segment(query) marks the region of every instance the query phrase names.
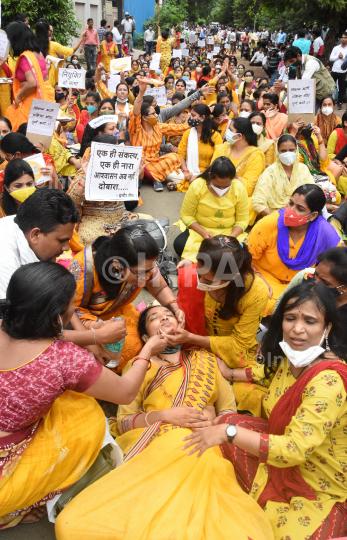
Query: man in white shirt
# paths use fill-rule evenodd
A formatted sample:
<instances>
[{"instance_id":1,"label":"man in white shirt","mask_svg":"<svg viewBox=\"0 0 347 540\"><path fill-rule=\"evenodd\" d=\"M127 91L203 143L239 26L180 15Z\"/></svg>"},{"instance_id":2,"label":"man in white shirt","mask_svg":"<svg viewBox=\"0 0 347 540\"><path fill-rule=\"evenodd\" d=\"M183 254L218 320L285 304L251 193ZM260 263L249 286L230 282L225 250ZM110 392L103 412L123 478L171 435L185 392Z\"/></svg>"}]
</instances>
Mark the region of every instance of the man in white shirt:
<instances>
[{"instance_id":1,"label":"man in white shirt","mask_svg":"<svg viewBox=\"0 0 347 540\"><path fill-rule=\"evenodd\" d=\"M123 36L119 31L119 21L117 20L114 21L114 26L112 30L113 38L118 48L118 57L121 58L122 52L121 48Z\"/></svg>"},{"instance_id":2,"label":"man in white shirt","mask_svg":"<svg viewBox=\"0 0 347 540\"><path fill-rule=\"evenodd\" d=\"M232 54L234 54L236 49L236 34L235 29L231 29L228 34L228 40L230 44L231 55Z\"/></svg>"},{"instance_id":3,"label":"man in white shirt","mask_svg":"<svg viewBox=\"0 0 347 540\"><path fill-rule=\"evenodd\" d=\"M259 50L260 51L255 52L255 53L252 58L250 64L252 66L260 66L262 65L262 61L264 57L264 54L261 47Z\"/></svg>"},{"instance_id":4,"label":"man in white shirt","mask_svg":"<svg viewBox=\"0 0 347 540\"><path fill-rule=\"evenodd\" d=\"M322 61L323 57L324 47L324 42L322 38L321 37L321 32L319 28L314 28L312 33L313 33L314 40L312 45L310 49L310 54Z\"/></svg>"},{"instance_id":5,"label":"man in white shirt","mask_svg":"<svg viewBox=\"0 0 347 540\"><path fill-rule=\"evenodd\" d=\"M131 53L132 49L132 38L133 26L133 22L130 18L130 16L128 12L126 12L125 15L125 19L123 19L121 23L124 29L125 33L125 35L124 40L128 41L129 45L129 50Z\"/></svg>"},{"instance_id":6,"label":"man in white shirt","mask_svg":"<svg viewBox=\"0 0 347 540\"><path fill-rule=\"evenodd\" d=\"M266 30L266 26L263 26L263 28L261 32L260 37L263 40L268 40L269 36L269 32Z\"/></svg>"},{"instance_id":7,"label":"man in white shirt","mask_svg":"<svg viewBox=\"0 0 347 540\"><path fill-rule=\"evenodd\" d=\"M339 93L338 98L338 103L337 107L339 111L342 109L342 102L346 94L346 74L347 70L342 70L341 66L343 62L347 55L347 29L342 35L341 44L333 48L330 57L330 62L334 62L332 68L331 74L335 82L338 82Z\"/></svg>"},{"instance_id":8,"label":"man in white shirt","mask_svg":"<svg viewBox=\"0 0 347 540\"><path fill-rule=\"evenodd\" d=\"M153 29L153 25L151 23L148 28L144 33L144 45L146 53L150 55L151 57L152 52L152 48L153 42L155 38L155 33Z\"/></svg>"}]
</instances>

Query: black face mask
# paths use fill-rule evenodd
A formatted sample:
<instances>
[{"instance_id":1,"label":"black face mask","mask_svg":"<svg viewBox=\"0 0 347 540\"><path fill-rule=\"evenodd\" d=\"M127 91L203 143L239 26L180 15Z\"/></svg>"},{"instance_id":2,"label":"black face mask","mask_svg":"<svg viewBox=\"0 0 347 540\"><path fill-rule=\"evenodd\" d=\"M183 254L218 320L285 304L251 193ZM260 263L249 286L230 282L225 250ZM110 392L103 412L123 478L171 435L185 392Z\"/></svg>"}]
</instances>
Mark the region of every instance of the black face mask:
<instances>
[{"instance_id":1,"label":"black face mask","mask_svg":"<svg viewBox=\"0 0 347 540\"><path fill-rule=\"evenodd\" d=\"M158 116L159 116L160 112L160 108L157 104L154 108L155 111Z\"/></svg>"},{"instance_id":2,"label":"black face mask","mask_svg":"<svg viewBox=\"0 0 347 540\"><path fill-rule=\"evenodd\" d=\"M344 292L340 291L340 287L343 287L343 285L339 287L329 287L329 290L335 298L339 297ZM305 279L309 282L314 282L314 275L310 275Z\"/></svg>"},{"instance_id":3,"label":"black face mask","mask_svg":"<svg viewBox=\"0 0 347 540\"><path fill-rule=\"evenodd\" d=\"M303 128L300 133L305 139L311 138L312 132L312 128Z\"/></svg>"},{"instance_id":4,"label":"black face mask","mask_svg":"<svg viewBox=\"0 0 347 540\"><path fill-rule=\"evenodd\" d=\"M65 97L65 93L63 92L55 92L55 100L58 101L59 101Z\"/></svg>"},{"instance_id":5,"label":"black face mask","mask_svg":"<svg viewBox=\"0 0 347 540\"><path fill-rule=\"evenodd\" d=\"M293 63L293 67L299 67L301 64L300 60L296 60L294 64Z\"/></svg>"}]
</instances>

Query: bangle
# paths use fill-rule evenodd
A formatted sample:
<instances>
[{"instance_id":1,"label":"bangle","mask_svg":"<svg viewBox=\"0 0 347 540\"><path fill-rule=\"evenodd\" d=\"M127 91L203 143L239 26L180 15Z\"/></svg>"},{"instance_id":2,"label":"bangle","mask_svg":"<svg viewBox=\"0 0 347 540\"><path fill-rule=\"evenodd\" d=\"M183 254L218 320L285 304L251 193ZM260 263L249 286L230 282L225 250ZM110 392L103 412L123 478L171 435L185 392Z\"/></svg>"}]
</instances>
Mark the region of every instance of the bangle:
<instances>
[{"instance_id":1,"label":"bangle","mask_svg":"<svg viewBox=\"0 0 347 540\"><path fill-rule=\"evenodd\" d=\"M235 368L232 368L231 371L231 378L229 382L230 385L232 386L234 383L234 374Z\"/></svg>"},{"instance_id":2,"label":"bangle","mask_svg":"<svg viewBox=\"0 0 347 540\"><path fill-rule=\"evenodd\" d=\"M318 145L322 144L324 142L323 139L319 141L318 140Z\"/></svg>"},{"instance_id":3,"label":"bangle","mask_svg":"<svg viewBox=\"0 0 347 540\"><path fill-rule=\"evenodd\" d=\"M174 303L177 303L177 299L176 298L166 303L166 307Z\"/></svg>"},{"instance_id":4,"label":"bangle","mask_svg":"<svg viewBox=\"0 0 347 540\"><path fill-rule=\"evenodd\" d=\"M132 362L132 366L136 361L141 360L146 360L148 362L148 366L147 371L150 369L152 364L151 363L151 359L144 357L137 356L137 358L136 356Z\"/></svg>"},{"instance_id":5,"label":"bangle","mask_svg":"<svg viewBox=\"0 0 347 540\"><path fill-rule=\"evenodd\" d=\"M145 421L148 427L151 427L151 423L150 425L147 420L148 415L152 412L158 412L155 410L151 410L153 411L148 411L150 412L146 413L145 417Z\"/></svg>"},{"instance_id":6,"label":"bangle","mask_svg":"<svg viewBox=\"0 0 347 540\"><path fill-rule=\"evenodd\" d=\"M77 185L81 187L85 188L85 184L82 184L78 181Z\"/></svg>"},{"instance_id":7,"label":"bangle","mask_svg":"<svg viewBox=\"0 0 347 540\"><path fill-rule=\"evenodd\" d=\"M188 169L181 169L183 173L184 172L189 172Z\"/></svg>"},{"instance_id":8,"label":"bangle","mask_svg":"<svg viewBox=\"0 0 347 540\"><path fill-rule=\"evenodd\" d=\"M143 103L143 100L138 100L137 97L135 101L140 104Z\"/></svg>"},{"instance_id":9,"label":"bangle","mask_svg":"<svg viewBox=\"0 0 347 540\"><path fill-rule=\"evenodd\" d=\"M92 321L93 320L90 320L86 322L85 326L88 331L90 326L90 325Z\"/></svg>"},{"instance_id":10,"label":"bangle","mask_svg":"<svg viewBox=\"0 0 347 540\"><path fill-rule=\"evenodd\" d=\"M92 326L91 331L93 332L94 340L94 345L97 345L96 341L96 337L95 330Z\"/></svg>"}]
</instances>

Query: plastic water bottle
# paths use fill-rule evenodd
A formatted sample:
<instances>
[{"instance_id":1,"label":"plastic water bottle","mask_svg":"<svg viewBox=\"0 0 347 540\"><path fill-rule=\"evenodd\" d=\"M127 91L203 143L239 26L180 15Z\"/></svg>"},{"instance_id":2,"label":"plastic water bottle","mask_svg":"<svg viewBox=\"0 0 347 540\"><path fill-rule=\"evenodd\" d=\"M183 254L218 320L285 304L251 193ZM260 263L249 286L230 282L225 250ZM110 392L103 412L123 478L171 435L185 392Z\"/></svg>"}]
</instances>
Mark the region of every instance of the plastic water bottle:
<instances>
[{"instance_id":1,"label":"plastic water bottle","mask_svg":"<svg viewBox=\"0 0 347 540\"><path fill-rule=\"evenodd\" d=\"M109 352L111 356L111 361L110 359L109 363L105 366L109 368L114 368L120 363L121 357L121 353L124 345L125 339L126 338L122 338L120 341L108 344L104 344L104 348ZM123 319L120 317L115 317L114 321L120 321Z\"/></svg>"}]
</instances>

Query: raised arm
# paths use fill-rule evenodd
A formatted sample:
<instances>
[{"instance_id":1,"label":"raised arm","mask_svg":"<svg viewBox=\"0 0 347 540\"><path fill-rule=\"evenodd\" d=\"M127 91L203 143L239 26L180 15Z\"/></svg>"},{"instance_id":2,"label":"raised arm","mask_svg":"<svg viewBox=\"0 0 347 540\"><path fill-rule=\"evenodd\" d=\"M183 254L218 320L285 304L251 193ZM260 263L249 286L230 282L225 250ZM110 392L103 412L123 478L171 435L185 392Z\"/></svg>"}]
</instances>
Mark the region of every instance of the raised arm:
<instances>
[{"instance_id":1,"label":"raised arm","mask_svg":"<svg viewBox=\"0 0 347 540\"><path fill-rule=\"evenodd\" d=\"M143 99L143 97L147 88L147 82L142 80L144 79L143 78L139 78L139 86L140 90L138 95L134 102L134 107L133 112L134 116L139 116L141 112L141 106Z\"/></svg>"}]
</instances>

